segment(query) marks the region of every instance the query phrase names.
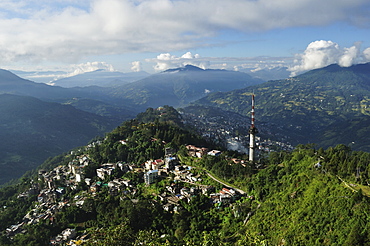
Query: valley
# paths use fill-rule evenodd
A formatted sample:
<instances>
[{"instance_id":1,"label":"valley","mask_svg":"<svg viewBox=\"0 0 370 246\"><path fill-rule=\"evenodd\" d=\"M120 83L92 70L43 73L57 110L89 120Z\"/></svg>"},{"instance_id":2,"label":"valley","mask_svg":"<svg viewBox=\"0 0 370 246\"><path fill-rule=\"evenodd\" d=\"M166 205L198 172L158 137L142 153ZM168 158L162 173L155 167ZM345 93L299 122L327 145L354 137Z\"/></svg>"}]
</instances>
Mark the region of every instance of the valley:
<instances>
[{"instance_id":1,"label":"valley","mask_svg":"<svg viewBox=\"0 0 370 246\"><path fill-rule=\"evenodd\" d=\"M36 83L22 79L4 69L0 74L0 92L37 98L43 101L61 103L96 115L101 121L97 126L96 131L78 141L74 141L66 133L57 139L61 143L72 140L75 144L62 147L58 150L46 150L49 154L43 155L37 154L40 158L36 160L30 155L24 157L22 153L8 150L4 154L2 163L24 163L27 168L20 168L22 173L42 163L44 159L85 143L96 136L101 135L150 107L154 108L165 105L183 106L177 109L183 113L184 120L197 131L225 147L228 141L231 148L244 151L248 141L248 130L250 119L250 97L253 90L256 95L256 118L259 130L260 145L261 150L290 149L297 144L314 143L321 147L327 147L342 143L356 150L369 151L370 141L367 137L369 115L369 81L368 64L360 64L348 68L344 68L334 65L319 69L291 78L262 83L246 74L220 70L204 70L191 66L170 70L135 81L128 84L110 87L100 87L94 86L65 88ZM23 133L23 139L39 140L29 131ZM63 134L64 128L54 124L55 130ZM7 175L3 182L19 176ZM41 144L54 149L55 144ZM76 137L83 132L76 130ZM50 137L56 139L56 135L50 133ZM53 117L59 116L55 110ZM25 146L30 146L29 142L24 142ZM4 150L14 145L8 144ZM65 115L66 119L75 116ZM232 85L225 81L234 81ZM13 136L13 141L20 137ZM105 79L110 76L102 74ZM70 140L62 140L65 136ZM10 122L5 124L18 125Z\"/></svg>"}]
</instances>

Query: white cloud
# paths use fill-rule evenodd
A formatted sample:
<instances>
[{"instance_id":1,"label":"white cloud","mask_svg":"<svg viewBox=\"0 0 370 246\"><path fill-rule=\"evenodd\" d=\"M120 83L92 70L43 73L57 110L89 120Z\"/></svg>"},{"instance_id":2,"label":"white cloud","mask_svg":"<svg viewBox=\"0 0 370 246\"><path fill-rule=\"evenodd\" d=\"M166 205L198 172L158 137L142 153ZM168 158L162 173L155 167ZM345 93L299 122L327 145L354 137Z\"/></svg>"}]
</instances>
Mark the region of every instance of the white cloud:
<instances>
[{"instance_id":1,"label":"white cloud","mask_svg":"<svg viewBox=\"0 0 370 246\"><path fill-rule=\"evenodd\" d=\"M163 53L159 55L155 58L154 59L152 58L146 59L146 62L155 62L156 64L154 67L155 71L163 71L172 68L179 67L187 65L192 65L205 69L209 66L210 62L201 58L199 54L194 55L190 52L188 52L182 55L183 56L178 57L169 53Z\"/></svg>"},{"instance_id":2,"label":"white cloud","mask_svg":"<svg viewBox=\"0 0 370 246\"><path fill-rule=\"evenodd\" d=\"M95 71L100 69L113 72L115 70L111 64L107 64L106 62L86 62L88 63L84 63L72 65L73 68L74 66L74 71L68 75L71 76L72 76L84 73L89 72Z\"/></svg>"},{"instance_id":3,"label":"white cloud","mask_svg":"<svg viewBox=\"0 0 370 246\"><path fill-rule=\"evenodd\" d=\"M54 75L54 77L52 81L81 74L88 72L92 72L98 70L103 70L112 72L115 71L115 70L112 65L105 62L100 62L94 61L96 62L90 62L78 64L74 64L70 65L68 69L71 72L67 72L63 74ZM50 74L49 77L51 76Z\"/></svg>"},{"instance_id":4,"label":"white cloud","mask_svg":"<svg viewBox=\"0 0 370 246\"><path fill-rule=\"evenodd\" d=\"M221 32L228 29L246 32L253 31L263 31L279 28L295 27L300 26L324 25L339 21L350 23L359 23L354 19L368 18L364 6L369 4L368 0L260 0L256 1L234 0L215 0L211 1L197 0L184 0L180 1L162 0L64 0L49 1L45 0L5 0L1 2L0 17L0 63L6 64L10 61L28 61L32 62L53 61L77 62L83 57L94 55L122 54L136 52L162 52L184 50L202 46L208 46L209 38L216 36Z\"/></svg>"},{"instance_id":5,"label":"white cloud","mask_svg":"<svg viewBox=\"0 0 370 246\"><path fill-rule=\"evenodd\" d=\"M356 43L355 45L349 48L345 48L343 49L343 53L339 59L338 64L343 67L348 67L354 64L354 63L358 63L355 61L359 58L360 52L360 43Z\"/></svg>"},{"instance_id":6,"label":"white cloud","mask_svg":"<svg viewBox=\"0 0 370 246\"><path fill-rule=\"evenodd\" d=\"M132 71L137 72L138 72L142 70L141 62L139 61L135 61L131 63L132 67L131 68Z\"/></svg>"},{"instance_id":7,"label":"white cloud","mask_svg":"<svg viewBox=\"0 0 370 246\"><path fill-rule=\"evenodd\" d=\"M173 66L170 65L176 62L173 61L177 61L177 58L168 53L164 53L159 55L158 55L156 59L148 59L145 61L156 61L156 65L154 67L155 71L163 71L168 69Z\"/></svg>"},{"instance_id":8,"label":"white cloud","mask_svg":"<svg viewBox=\"0 0 370 246\"><path fill-rule=\"evenodd\" d=\"M17 74L23 78L38 82L53 84L53 81L60 79L77 75L98 70L110 71L111 72L116 71L112 65L105 62L100 62L94 61L96 62L89 62L78 64L73 64L62 66L52 67L54 66L44 67L45 66L39 67L32 67L30 70L30 67L20 67L18 71L13 71ZM12 68L5 68L10 70L14 68ZM21 71L21 73L17 73Z\"/></svg>"},{"instance_id":9,"label":"white cloud","mask_svg":"<svg viewBox=\"0 0 370 246\"><path fill-rule=\"evenodd\" d=\"M363 51L363 53L364 57L367 62L370 62L370 47L369 47L367 48Z\"/></svg>"},{"instance_id":10,"label":"white cloud","mask_svg":"<svg viewBox=\"0 0 370 246\"><path fill-rule=\"evenodd\" d=\"M190 52L189 52L185 53L185 54L181 56L181 58L190 59L195 59L200 58L200 55L198 54L192 55L192 53Z\"/></svg>"},{"instance_id":11,"label":"white cloud","mask_svg":"<svg viewBox=\"0 0 370 246\"><path fill-rule=\"evenodd\" d=\"M323 67L336 62L340 56L340 52L339 45L331 41L319 40L321 41L316 41L309 44L303 54L297 55L297 60L294 62L300 64L293 66L295 67L290 68L290 71L295 72L305 71L309 70Z\"/></svg>"},{"instance_id":12,"label":"white cloud","mask_svg":"<svg viewBox=\"0 0 370 246\"><path fill-rule=\"evenodd\" d=\"M342 48L336 43L331 41L319 40L310 43L307 47L303 54L297 54L296 56L295 65L289 68L292 73L291 75L293 76L300 72L302 72L327 66L331 64L337 64L341 66L346 67L350 66L361 61L362 57L360 53L360 42L355 43L352 47L346 48Z\"/></svg>"}]
</instances>

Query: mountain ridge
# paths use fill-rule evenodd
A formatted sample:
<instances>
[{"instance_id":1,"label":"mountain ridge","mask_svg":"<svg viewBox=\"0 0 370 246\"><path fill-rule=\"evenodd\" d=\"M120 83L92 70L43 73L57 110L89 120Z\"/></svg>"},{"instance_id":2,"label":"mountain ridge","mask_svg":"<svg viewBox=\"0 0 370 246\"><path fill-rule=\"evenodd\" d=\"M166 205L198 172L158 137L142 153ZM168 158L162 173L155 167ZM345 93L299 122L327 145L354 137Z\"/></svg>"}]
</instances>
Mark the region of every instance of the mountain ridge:
<instances>
[{"instance_id":1,"label":"mountain ridge","mask_svg":"<svg viewBox=\"0 0 370 246\"><path fill-rule=\"evenodd\" d=\"M45 102L35 98L8 94L0 94L0 101L0 136L2 140L0 143L0 166L2 170L0 177L0 184L22 175L27 171L40 165L46 158L56 155L73 148L85 144L98 135L102 135L116 126L114 121L109 120L97 115L78 110L69 105L62 105L57 103Z\"/></svg>"},{"instance_id":2,"label":"mountain ridge","mask_svg":"<svg viewBox=\"0 0 370 246\"><path fill-rule=\"evenodd\" d=\"M294 145L301 143L316 142L323 139L321 137L331 124L348 121L353 118L362 117L367 117L370 113L370 71L366 69L370 67L370 63L343 68L336 65L332 65L325 68L313 70L298 76L282 80L269 81L262 84L228 92L212 94L195 102L196 105L215 106L229 111L233 111L244 115L248 115L251 108L250 97L253 92L256 94L256 122L261 121L268 122L275 125L277 131L279 131L290 137ZM340 135L338 131L337 136L337 143L343 143L348 144L354 141L350 139L340 139ZM361 148L361 143L352 146L356 149ZM363 143L365 146L369 143Z\"/></svg>"},{"instance_id":3,"label":"mountain ridge","mask_svg":"<svg viewBox=\"0 0 370 246\"><path fill-rule=\"evenodd\" d=\"M244 73L225 70L208 69L204 70L195 66L187 65L187 66L175 69L170 69L164 72L152 75L143 79L131 83L126 85L114 88L111 92L113 98L116 94L121 95L125 98L129 99L143 110L149 107L156 107L164 105L168 105L176 107L184 106L190 102L200 98L211 92L218 91L226 91L260 83L262 83L262 80L252 78L250 75Z\"/></svg>"},{"instance_id":4,"label":"mountain ridge","mask_svg":"<svg viewBox=\"0 0 370 246\"><path fill-rule=\"evenodd\" d=\"M55 86L59 86L67 88L80 87L97 86L104 87L117 86L127 84L143 78L149 76L150 74L143 72L138 72L124 73L116 71L110 72L112 71L107 71L103 69L99 69L94 71L82 73L77 75L64 78L53 81L51 84Z\"/></svg>"}]
</instances>

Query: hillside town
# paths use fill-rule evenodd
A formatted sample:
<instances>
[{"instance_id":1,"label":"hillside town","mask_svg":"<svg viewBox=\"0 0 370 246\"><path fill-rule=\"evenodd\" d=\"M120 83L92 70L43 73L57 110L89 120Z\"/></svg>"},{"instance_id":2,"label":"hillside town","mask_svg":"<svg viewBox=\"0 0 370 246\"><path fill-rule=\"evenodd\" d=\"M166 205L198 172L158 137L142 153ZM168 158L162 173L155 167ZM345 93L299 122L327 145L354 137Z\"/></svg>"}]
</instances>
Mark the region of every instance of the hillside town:
<instances>
[{"instance_id":1,"label":"hillside town","mask_svg":"<svg viewBox=\"0 0 370 246\"><path fill-rule=\"evenodd\" d=\"M243 153L248 153L249 139L249 135L248 131L250 123L250 118L236 113L224 111L218 114L215 108L212 113L206 113L192 112L191 108L180 112L185 123L192 126L197 132L205 138L210 140L230 150L234 150ZM286 141L287 137L279 134L279 131L271 131L272 128L277 128L269 123L263 122L258 122L258 126L260 133L256 138L256 144L261 154L279 150L290 151L294 149L294 147ZM274 135L273 139L280 139L279 141L271 140L270 136Z\"/></svg>"},{"instance_id":2,"label":"hillside town","mask_svg":"<svg viewBox=\"0 0 370 246\"><path fill-rule=\"evenodd\" d=\"M171 180L162 193L156 195L156 199L161 202L163 210L173 213L177 213L183 209L181 202L188 202L195 196L202 194L209 197L209 202L219 207L230 206L243 195L253 200L253 196L248 196L242 191L224 186L219 191L213 186L202 184L204 176L193 172L194 167L183 165L171 149L167 148L163 159L149 160L139 165L121 162L113 163L102 163L95 171L95 176L87 177L85 171L92 162L87 154L78 155L66 165L60 165L49 171L43 170L38 170L38 180L33 180L30 189L18 195L18 200L33 196L37 197L32 210L25 214L22 221L7 228L5 233L10 239L20 233L27 233L23 225L34 225L42 221L48 221L53 224L56 214L64 208L73 206L81 207L87 198L96 196L99 192L106 192L111 195L120 197L120 199L131 199L132 203L137 199L138 185L128 179L122 178L126 174L130 172L141 175L143 183L148 186L160 180L167 179ZM79 245L90 238L88 234L77 235L75 228L66 228L49 241L51 245L65 244L70 245ZM222 151L209 149L192 145L187 145L188 155L197 158L201 158L205 155L214 156L220 155ZM231 162L245 165L245 161L233 158ZM100 141L89 146L100 145ZM121 144L126 144L121 140Z\"/></svg>"}]
</instances>

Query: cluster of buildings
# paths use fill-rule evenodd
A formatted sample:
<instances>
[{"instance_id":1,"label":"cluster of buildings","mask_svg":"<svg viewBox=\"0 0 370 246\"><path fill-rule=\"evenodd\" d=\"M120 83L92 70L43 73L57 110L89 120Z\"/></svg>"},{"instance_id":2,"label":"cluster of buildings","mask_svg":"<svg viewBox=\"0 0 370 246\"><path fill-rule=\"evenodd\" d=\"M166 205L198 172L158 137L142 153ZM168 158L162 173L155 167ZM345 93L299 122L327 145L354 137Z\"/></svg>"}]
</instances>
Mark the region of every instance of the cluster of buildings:
<instances>
[{"instance_id":1,"label":"cluster of buildings","mask_svg":"<svg viewBox=\"0 0 370 246\"><path fill-rule=\"evenodd\" d=\"M164 160L160 159L154 160L149 160L144 163L144 181L148 186L160 177L166 177L172 173L175 178L173 179L187 182L191 182L202 181L198 178L200 177L196 178L190 171L191 167L182 165L177 158L177 157L171 154L167 154ZM208 148L203 147L199 147L192 145L187 145L188 155L200 158L205 155L217 156L221 154L222 152L218 150L213 150L209 151ZM173 152L172 150L166 148L166 153Z\"/></svg>"},{"instance_id":2,"label":"cluster of buildings","mask_svg":"<svg viewBox=\"0 0 370 246\"><path fill-rule=\"evenodd\" d=\"M230 188L222 188L218 193L214 193L210 194L210 197L212 201L212 203L217 204L220 206L227 204L229 204L234 201L236 200L238 193L234 190Z\"/></svg>"},{"instance_id":3,"label":"cluster of buildings","mask_svg":"<svg viewBox=\"0 0 370 246\"><path fill-rule=\"evenodd\" d=\"M202 147L198 147L194 145L187 145L186 147L190 156L195 157L201 158L205 155L214 156L219 156L222 152L219 150L213 150L209 151L208 148ZM237 164L246 167L249 162L245 160L236 158L230 158L230 164Z\"/></svg>"},{"instance_id":4,"label":"cluster of buildings","mask_svg":"<svg viewBox=\"0 0 370 246\"><path fill-rule=\"evenodd\" d=\"M215 110L211 113L200 114L191 112L191 108L186 111L180 112L186 124L192 125L197 131L201 135L205 138L210 140L231 150L239 151L241 153L249 153L250 143L250 136L249 131L250 117L243 116L239 114L223 111L220 113ZM272 126L271 124L264 122L259 122L258 127L264 138L255 135L255 149L257 153L267 153L278 150L292 150L294 147L287 142L287 137L279 133L283 131L271 131L271 129L279 129L279 126ZM274 139L280 141L275 141L269 140L269 138ZM202 151L198 151L198 155Z\"/></svg>"},{"instance_id":5,"label":"cluster of buildings","mask_svg":"<svg viewBox=\"0 0 370 246\"><path fill-rule=\"evenodd\" d=\"M190 188L185 186L180 182L175 182L170 185L166 186L166 191L158 196L158 197L161 201L163 205L163 209L170 212L178 212L183 209L180 203L181 200L187 202L188 202L195 196L201 194L208 194L215 189L214 188L213 186L205 186L199 185L191 186Z\"/></svg>"},{"instance_id":6,"label":"cluster of buildings","mask_svg":"<svg viewBox=\"0 0 370 246\"><path fill-rule=\"evenodd\" d=\"M237 135L240 136L246 136L248 131L247 122L249 123L249 118L243 116L235 113L227 112L226 111L221 113L214 112L213 114L201 114L189 112L180 112L185 122L193 126L201 136L218 144L227 146L225 140L231 136Z\"/></svg>"},{"instance_id":7,"label":"cluster of buildings","mask_svg":"<svg viewBox=\"0 0 370 246\"><path fill-rule=\"evenodd\" d=\"M56 236L50 239L50 245L64 245L77 246L82 244L87 241L90 237L89 234L85 233L81 235L77 235L77 233L76 229L72 228L68 228L64 230Z\"/></svg>"},{"instance_id":8,"label":"cluster of buildings","mask_svg":"<svg viewBox=\"0 0 370 246\"><path fill-rule=\"evenodd\" d=\"M54 238L51 239L50 242L51 245L58 245L66 242L70 240L75 238L76 236L76 230L74 229L68 228L64 230Z\"/></svg>"},{"instance_id":9,"label":"cluster of buildings","mask_svg":"<svg viewBox=\"0 0 370 246\"><path fill-rule=\"evenodd\" d=\"M24 233L27 231L22 227L25 225L37 224L41 221L49 220L52 223L55 219L56 213L62 210L63 207L72 203L64 197L66 189L75 190L79 182L84 182L83 177L84 173L83 168L89 165L89 160L87 155L83 155L79 156L67 165L57 167L51 170L52 171L39 170L38 175L38 182L32 181L31 186L28 190L18 195L18 199L24 199L32 196L36 196L37 202L34 207L24 216L22 222L16 225L13 225L6 229L6 235L11 238L20 233Z\"/></svg>"},{"instance_id":10,"label":"cluster of buildings","mask_svg":"<svg viewBox=\"0 0 370 246\"><path fill-rule=\"evenodd\" d=\"M14 225L12 225L5 230L5 234L9 237L11 238L17 234L21 233L22 234L26 233L26 231L23 227L23 225L26 223L22 222L21 223Z\"/></svg>"},{"instance_id":11,"label":"cluster of buildings","mask_svg":"<svg viewBox=\"0 0 370 246\"><path fill-rule=\"evenodd\" d=\"M164 211L177 212L182 209L182 208L179 202L182 201L188 202L195 196L202 194L208 196L210 199L210 203L220 206L228 205L230 204L240 197L241 194L236 190L229 188L224 188L218 192L215 192L215 187L201 184L202 180L202 176L199 174L193 174L191 166L182 165L175 156L169 155L163 161L162 159L156 160L150 160L145 163L144 168L144 180L147 185L149 185L160 178L164 178L171 174L173 178L173 183L164 187L166 191L158 195L158 197L162 203ZM205 155L216 156L222 153L218 150L209 150L208 148L200 147L193 145L187 145L186 147L190 156L201 158ZM236 164L246 165L249 162L235 158L232 158L232 162Z\"/></svg>"},{"instance_id":12,"label":"cluster of buildings","mask_svg":"<svg viewBox=\"0 0 370 246\"><path fill-rule=\"evenodd\" d=\"M93 196L97 193L103 190L114 196L119 196L124 199L129 196L132 199L137 192L137 187L129 180L121 178L126 172L138 172L143 174L144 181L148 186L160 178L162 179L171 176L172 184L167 186L162 194L157 195L165 211L176 212L182 209L179 202L182 200L188 202L195 196L202 194L209 195L211 203L228 204L236 198L238 193L231 189L224 189L216 194L214 187L201 184L202 179L201 175L194 174L190 166L182 165L176 156L174 150L170 149L166 149L166 154L163 159L149 160L138 167L134 165L121 162L115 163L105 163L96 168L94 177L86 177L86 169L91 165L91 161L88 155L80 155L66 165L56 167L49 171L39 170L38 178L38 182L33 182L28 190L18 195L18 200L32 196L38 197L33 209L27 213L19 224L13 225L6 229L6 235L11 238L20 233L26 233L24 225L37 223L48 220L53 223L58 212L62 210L64 206L82 206L85 199L89 196ZM72 229L66 229L50 241L51 244L64 244L68 241L71 246L75 241L82 242L87 238L76 238L76 232ZM217 150L210 150L192 145L186 146L191 156L201 157L204 155L209 155L216 156L222 153ZM78 195L70 198L70 192L77 189L81 189L81 187L88 187L84 190L77 190Z\"/></svg>"},{"instance_id":13,"label":"cluster of buildings","mask_svg":"<svg viewBox=\"0 0 370 246\"><path fill-rule=\"evenodd\" d=\"M39 170L38 175L38 182L32 181L31 186L28 190L18 195L18 199L24 199L32 196L36 196L37 202L34 207L24 216L22 222L16 225L13 225L6 229L6 235L11 238L20 233L25 233L24 225L28 225L37 224L41 221L49 220L53 222L57 212L62 210L63 207L70 203L62 197L66 194L66 189L76 189L79 182L84 182L83 177L84 173L83 168L89 164L89 158L84 154L83 156L79 156L67 165L63 166L59 166L51 170L52 171Z\"/></svg>"},{"instance_id":14,"label":"cluster of buildings","mask_svg":"<svg viewBox=\"0 0 370 246\"><path fill-rule=\"evenodd\" d=\"M210 150L209 152L209 149L204 147L199 147L192 145L187 145L186 148L188 150L188 154L191 156L201 158L205 155L217 156L221 154L222 152L218 150Z\"/></svg>"},{"instance_id":15,"label":"cluster of buildings","mask_svg":"<svg viewBox=\"0 0 370 246\"><path fill-rule=\"evenodd\" d=\"M261 141L259 141L259 150L263 152L268 153L272 151L278 151L276 150L282 151L280 150L287 151L291 151L295 148L290 144L286 143L277 141L273 141L269 139Z\"/></svg>"}]
</instances>

